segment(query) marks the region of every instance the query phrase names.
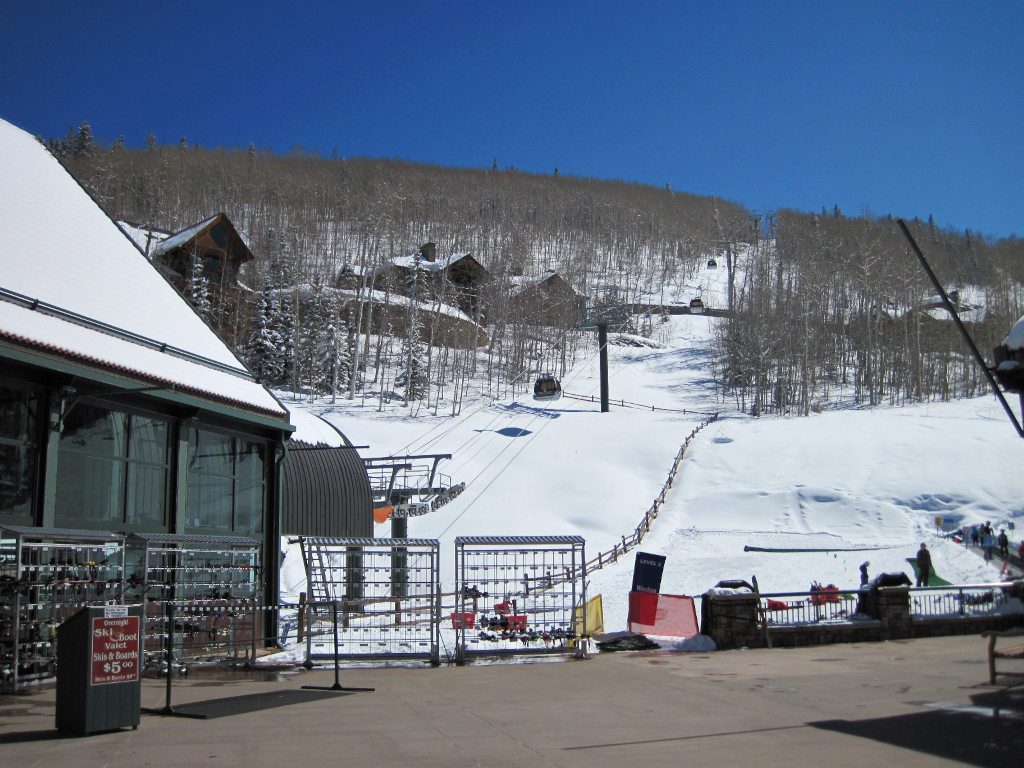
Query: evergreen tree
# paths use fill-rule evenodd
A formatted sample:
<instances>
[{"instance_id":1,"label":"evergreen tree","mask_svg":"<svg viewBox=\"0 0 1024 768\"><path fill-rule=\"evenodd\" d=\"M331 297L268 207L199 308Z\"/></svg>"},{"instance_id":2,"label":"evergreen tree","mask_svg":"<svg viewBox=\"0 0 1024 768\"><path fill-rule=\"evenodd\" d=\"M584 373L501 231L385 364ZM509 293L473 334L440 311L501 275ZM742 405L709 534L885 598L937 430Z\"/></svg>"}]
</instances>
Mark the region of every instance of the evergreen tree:
<instances>
[{"instance_id":1,"label":"evergreen tree","mask_svg":"<svg viewBox=\"0 0 1024 768\"><path fill-rule=\"evenodd\" d=\"M89 157L94 153L95 149L94 139L90 124L84 120L75 135L73 148L71 154L75 157Z\"/></svg>"},{"instance_id":2,"label":"evergreen tree","mask_svg":"<svg viewBox=\"0 0 1024 768\"><path fill-rule=\"evenodd\" d=\"M278 386L285 382L285 367L284 342L280 333L276 327L279 321L280 303L273 295L269 288L263 287L256 301L253 328L245 347L245 359L250 369L262 383L268 386Z\"/></svg>"},{"instance_id":3,"label":"evergreen tree","mask_svg":"<svg viewBox=\"0 0 1024 768\"><path fill-rule=\"evenodd\" d=\"M417 338L407 336L403 341L402 352L400 358L400 370L396 378L396 386L404 387L406 401L423 400L427 395L428 383L427 373L426 350L425 344ZM417 332L419 328L418 321L415 325Z\"/></svg>"},{"instance_id":4,"label":"evergreen tree","mask_svg":"<svg viewBox=\"0 0 1024 768\"><path fill-rule=\"evenodd\" d=\"M269 312L270 326L275 333L274 340L280 345L276 359L279 363L280 373L276 384L283 385L292 380L296 336L295 319L293 308L294 287L288 285L282 260L276 257L269 265L266 283L264 290L271 304ZM271 239L274 233L270 233Z\"/></svg>"},{"instance_id":5,"label":"evergreen tree","mask_svg":"<svg viewBox=\"0 0 1024 768\"><path fill-rule=\"evenodd\" d=\"M334 376L333 368L335 346L337 342L336 321L336 302L332 293L326 291L318 283L314 288L310 299L304 308L301 326L298 330L299 358L305 369L302 378L312 396L324 394L330 391Z\"/></svg>"},{"instance_id":6,"label":"evergreen tree","mask_svg":"<svg viewBox=\"0 0 1024 768\"><path fill-rule=\"evenodd\" d=\"M188 276L187 293L189 300L199 315L208 323L213 324L214 315L209 286L209 282L205 273L198 251L193 252Z\"/></svg>"},{"instance_id":7,"label":"evergreen tree","mask_svg":"<svg viewBox=\"0 0 1024 768\"><path fill-rule=\"evenodd\" d=\"M423 399L427 392L427 351L422 341L422 323L417 311L420 270L415 266L407 279L409 298L409 320L400 358L401 369L396 377L396 385L405 388L405 397L408 402Z\"/></svg>"}]
</instances>

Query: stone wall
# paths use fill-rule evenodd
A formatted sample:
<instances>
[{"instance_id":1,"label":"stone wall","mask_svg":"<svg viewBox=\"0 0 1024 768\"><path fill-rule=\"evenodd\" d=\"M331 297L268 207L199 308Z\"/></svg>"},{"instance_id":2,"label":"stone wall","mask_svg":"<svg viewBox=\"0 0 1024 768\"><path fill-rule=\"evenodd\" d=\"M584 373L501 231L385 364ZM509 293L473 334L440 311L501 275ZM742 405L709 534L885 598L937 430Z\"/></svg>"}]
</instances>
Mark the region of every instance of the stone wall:
<instances>
[{"instance_id":1,"label":"stone wall","mask_svg":"<svg viewBox=\"0 0 1024 768\"><path fill-rule=\"evenodd\" d=\"M720 649L809 646L845 642L865 642L965 634L977 634L989 630L1004 630L1024 623L1024 615L1000 615L985 617L954 617L915 619L911 614L909 591L906 587L891 587L863 593L860 609L869 619L837 623L778 626L764 623L758 609L759 598L752 594L704 595L702 600L701 633L710 636Z\"/></svg>"}]
</instances>

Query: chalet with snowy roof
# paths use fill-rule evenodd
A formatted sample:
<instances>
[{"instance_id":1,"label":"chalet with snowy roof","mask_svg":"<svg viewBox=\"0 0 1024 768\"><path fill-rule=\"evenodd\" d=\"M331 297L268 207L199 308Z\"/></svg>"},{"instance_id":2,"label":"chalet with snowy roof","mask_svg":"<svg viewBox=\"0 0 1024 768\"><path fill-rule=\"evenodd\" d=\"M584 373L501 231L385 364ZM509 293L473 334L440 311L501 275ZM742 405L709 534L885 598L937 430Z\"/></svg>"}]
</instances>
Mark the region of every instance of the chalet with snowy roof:
<instances>
[{"instance_id":1,"label":"chalet with snowy roof","mask_svg":"<svg viewBox=\"0 0 1024 768\"><path fill-rule=\"evenodd\" d=\"M455 306L471 318L479 318L481 311L480 293L483 285L490 281L491 275L470 253L454 254L442 259L437 258L436 245L429 241L412 254L394 258L377 269L374 276L374 287L380 289L386 287L392 291L421 300L432 300Z\"/></svg>"},{"instance_id":2,"label":"chalet with snowy roof","mask_svg":"<svg viewBox=\"0 0 1024 768\"><path fill-rule=\"evenodd\" d=\"M577 292L559 275L552 271L547 271L537 276L517 276L512 278L512 288L509 298L510 312L517 316L531 318L532 323L556 327L567 327L575 324L578 318L578 310L586 306L586 298Z\"/></svg>"},{"instance_id":3,"label":"chalet with snowy roof","mask_svg":"<svg viewBox=\"0 0 1024 768\"><path fill-rule=\"evenodd\" d=\"M179 232L173 233L124 222L118 222L122 229L143 251L164 277L188 299L221 336L231 344L236 344L235 333L246 324L245 302L249 293L238 280L241 267L253 259L253 254L226 215L219 213Z\"/></svg>"},{"instance_id":4,"label":"chalet with snowy roof","mask_svg":"<svg viewBox=\"0 0 1024 768\"><path fill-rule=\"evenodd\" d=\"M982 305L970 303L963 297L958 289L950 289L947 294L949 301L962 321L967 323L983 321L986 314ZM944 322L952 320L945 302L941 296L933 296L914 308L914 311L922 314L933 320Z\"/></svg>"},{"instance_id":5,"label":"chalet with snowy roof","mask_svg":"<svg viewBox=\"0 0 1024 768\"><path fill-rule=\"evenodd\" d=\"M215 287L234 288L238 287L238 276L242 265L253 259L253 255L227 216L222 212L156 242L148 253L151 259L162 267L179 288L184 288L197 264L201 267L205 278Z\"/></svg>"},{"instance_id":6,"label":"chalet with snowy roof","mask_svg":"<svg viewBox=\"0 0 1024 768\"><path fill-rule=\"evenodd\" d=\"M280 546L279 509L281 456L292 427L287 410L250 372L125 234L36 139L0 119L0 200L0 350L0 550L10 554L0 561L0 574L18 581L60 578L88 584L46 593L46 623L55 624L67 617L60 612L99 600L143 601L147 604L165 594L198 599L256 597L276 602L278 589L276 563ZM215 217L187 238L229 250L237 235L223 217ZM210 569L229 561L239 564L211 584ZM120 585L105 592L94 587L101 559L105 583ZM173 593L165 585L173 559L180 584ZM14 661L15 673L34 674L34 667ZM93 574L71 573L88 562ZM58 562L62 571L44 572ZM21 599L4 594L0 601Z\"/></svg>"}]
</instances>

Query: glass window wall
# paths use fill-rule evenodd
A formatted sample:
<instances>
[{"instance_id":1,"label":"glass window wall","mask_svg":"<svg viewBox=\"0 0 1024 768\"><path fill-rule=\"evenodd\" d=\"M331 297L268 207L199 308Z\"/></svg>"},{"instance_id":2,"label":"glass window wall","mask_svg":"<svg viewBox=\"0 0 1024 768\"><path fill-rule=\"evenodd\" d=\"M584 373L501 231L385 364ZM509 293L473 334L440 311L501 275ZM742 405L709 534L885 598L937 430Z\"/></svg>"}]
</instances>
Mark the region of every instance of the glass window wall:
<instances>
[{"instance_id":1,"label":"glass window wall","mask_svg":"<svg viewBox=\"0 0 1024 768\"><path fill-rule=\"evenodd\" d=\"M100 405L78 402L71 406L65 418L60 440L56 502L56 523L63 528L99 525L119 529L127 525L131 530L156 532L167 530L170 463L170 424L166 420L108 409Z\"/></svg>"},{"instance_id":2,"label":"glass window wall","mask_svg":"<svg viewBox=\"0 0 1024 768\"><path fill-rule=\"evenodd\" d=\"M0 384L0 520L8 524L32 524L38 485L40 411L45 400L39 391Z\"/></svg>"},{"instance_id":3,"label":"glass window wall","mask_svg":"<svg viewBox=\"0 0 1024 768\"><path fill-rule=\"evenodd\" d=\"M229 534L258 537L262 534L265 503L265 449L264 444L196 428L190 428L187 485L186 529L188 533Z\"/></svg>"}]
</instances>

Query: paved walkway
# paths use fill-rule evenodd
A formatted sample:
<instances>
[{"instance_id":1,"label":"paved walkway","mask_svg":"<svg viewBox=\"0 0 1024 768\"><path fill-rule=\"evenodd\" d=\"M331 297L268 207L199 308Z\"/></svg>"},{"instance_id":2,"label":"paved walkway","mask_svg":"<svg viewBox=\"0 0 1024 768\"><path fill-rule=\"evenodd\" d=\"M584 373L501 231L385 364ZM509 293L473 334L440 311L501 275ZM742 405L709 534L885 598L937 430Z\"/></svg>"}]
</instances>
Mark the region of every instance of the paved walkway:
<instances>
[{"instance_id":1,"label":"paved walkway","mask_svg":"<svg viewBox=\"0 0 1024 768\"><path fill-rule=\"evenodd\" d=\"M333 671L324 670L255 677L249 673L194 674L174 683L172 705L183 710L192 703L212 716L202 720L144 714L139 728L82 737L61 737L54 729L55 689L0 699L0 767L137 768L141 766L332 766L424 768L571 766L810 766L937 766L958 764L1019 767L1024 750L1024 677L1003 677L989 686L983 638L967 636L804 648L684 654L657 652L606 653L584 661L411 669L399 668L342 670L342 686L375 688L374 692L336 693L303 689L303 685L332 686ZM166 699L163 680L143 682L143 707L163 708Z\"/></svg>"},{"instance_id":2,"label":"paved walkway","mask_svg":"<svg viewBox=\"0 0 1024 768\"><path fill-rule=\"evenodd\" d=\"M1004 578L1011 579L1016 579L1024 577L1024 562L1016 553L1019 542L1015 546L1011 547L1007 557L1005 559L998 555L998 548L994 548L992 559L995 565L1001 569L1005 567L1006 574ZM968 549L984 559L985 547L972 545L967 545Z\"/></svg>"}]
</instances>

